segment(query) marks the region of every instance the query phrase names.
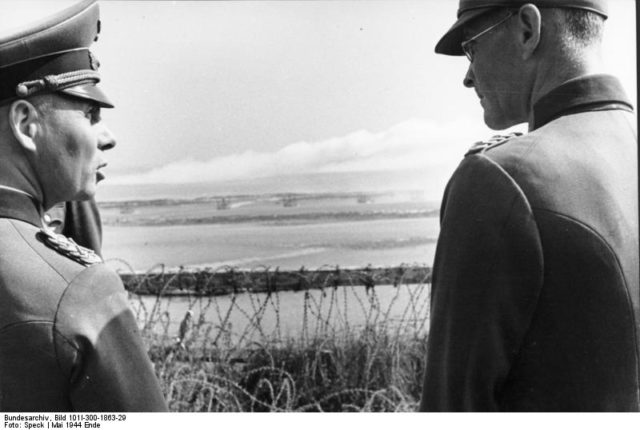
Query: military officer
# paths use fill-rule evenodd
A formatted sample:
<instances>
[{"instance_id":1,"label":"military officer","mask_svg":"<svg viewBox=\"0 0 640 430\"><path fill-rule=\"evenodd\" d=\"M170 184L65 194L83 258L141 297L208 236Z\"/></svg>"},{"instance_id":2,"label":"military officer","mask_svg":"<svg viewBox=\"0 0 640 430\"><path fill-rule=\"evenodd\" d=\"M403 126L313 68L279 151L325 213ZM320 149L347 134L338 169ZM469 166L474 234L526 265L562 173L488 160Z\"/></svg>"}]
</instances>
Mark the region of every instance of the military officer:
<instances>
[{"instance_id":1,"label":"military officer","mask_svg":"<svg viewBox=\"0 0 640 430\"><path fill-rule=\"evenodd\" d=\"M105 266L98 255L43 226L43 213L60 202L92 199L106 163L102 152L115 146L115 138L100 119L100 109L114 107L99 86L98 61L88 49L99 33L99 10L95 1L83 1L49 18L0 38L0 411L166 411L166 404L141 338L119 277Z\"/></svg>"},{"instance_id":2,"label":"military officer","mask_svg":"<svg viewBox=\"0 0 640 430\"><path fill-rule=\"evenodd\" d=\"M430 328L421 411L639 411L639 271L637 159L637 134L632 107L617 79L603 72L601 61L601 39L608 8L604 0L459 0L458 19L437 44L436 53L465 56L470 60L463 85L476 91L483 109L485 123L493 129L503 129L528 121L529 133L495 138L471 148L447 184L441 208L441 231L434 260Z\"/></svg>"}]
</instances>

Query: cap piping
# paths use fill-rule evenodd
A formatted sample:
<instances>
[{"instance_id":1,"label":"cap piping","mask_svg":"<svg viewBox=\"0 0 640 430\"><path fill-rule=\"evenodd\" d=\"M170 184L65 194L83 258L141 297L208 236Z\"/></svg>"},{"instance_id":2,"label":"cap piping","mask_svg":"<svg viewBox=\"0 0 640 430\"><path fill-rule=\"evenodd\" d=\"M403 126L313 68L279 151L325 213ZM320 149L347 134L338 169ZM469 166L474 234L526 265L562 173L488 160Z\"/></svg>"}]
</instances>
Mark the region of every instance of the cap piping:
<instances>
[{"instance_id":1,"label":"cap piping","mask_svg":"<svg viewBox=\"0 0 640 430\"><path fill-rule=\"evenodd\" d=\"M3 69L14 66L19 64L26 63L37 60L52 56L56 56L62 54L78 51L90 51L89 47L79 47L81 48L76 48L49 53L45 54L35 57L31 57L27 59L16 62L9 64L5 64L0 67L0 73Z\"/></svg>"}]
</instances>

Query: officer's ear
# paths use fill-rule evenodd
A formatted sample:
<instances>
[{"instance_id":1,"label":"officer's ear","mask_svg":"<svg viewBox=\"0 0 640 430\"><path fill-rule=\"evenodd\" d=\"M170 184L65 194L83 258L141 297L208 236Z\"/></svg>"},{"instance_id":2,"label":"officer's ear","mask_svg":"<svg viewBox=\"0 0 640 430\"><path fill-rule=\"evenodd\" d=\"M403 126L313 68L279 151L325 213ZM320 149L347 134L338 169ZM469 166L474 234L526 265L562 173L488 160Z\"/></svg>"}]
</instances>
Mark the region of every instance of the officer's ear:
<instances>
[{"instance_id":1,"label":"officer's ear","mask_svg":"<svg viewBox=\"0 0 640 430\"><path fill-rule=\"evenodd\" d=\"M516 17L517 19L517 42L521 49L521 56L522 60L530 59L539 45L541 38L541 33L542 19L540 10L534 4L525 4L520 8Z\"/></svg>"},{"instance_id":2,"label":"officer's ear","mask_svg":"<svg viewBox=\"0 0 640 430\"><path fill-rule=\"evenodd\" d=\"M14 136L21 146L29 152L36 152L37 147L35 141L36 136L39 131L39 122L40 116L36 108L27 100L20 99L13 102L9 109L9 122Z\"/></svg>"}]
</instances>

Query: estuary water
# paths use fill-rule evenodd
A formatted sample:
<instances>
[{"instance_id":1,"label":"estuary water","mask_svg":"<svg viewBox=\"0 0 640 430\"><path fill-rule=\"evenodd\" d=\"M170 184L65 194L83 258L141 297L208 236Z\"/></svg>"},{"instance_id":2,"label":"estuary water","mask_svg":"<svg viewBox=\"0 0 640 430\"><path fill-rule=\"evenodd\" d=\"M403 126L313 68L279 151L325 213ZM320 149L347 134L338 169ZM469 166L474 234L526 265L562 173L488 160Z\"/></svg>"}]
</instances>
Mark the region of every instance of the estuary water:
<instances>
[{"instance_id":1,"label":"estuary water","mask_svg":"<svg viewBox=\"0 0 640 430\"><path fill-rule=\"evenodd\" d=\"M345 267L364 267L368 265L383 267L405 264L432 265L438 230L438 219L424 218L321 222L305 224L292 224L268 225L253 223L162 226L104 226L103 256L117 267L125 263L135 270L145 271L160 263L168 267L216 267L228 265L244 268L254 268L262 266L285 269L318 268L327 265Z\"/></svg>"},{"instance_id":2,"label":"estuary water","mask_svg":"<svg viewBox=\"0 0 640 430\"><path fill-rule=\"evenodd\" d=\"M227 266L250 270L267 268L284 270L313 269L338 266L342 268L385 267L404 265L432 266L439 229L438 217L430 215L432 207L413 201L398 201L396 197L380 198L374 203L361 204L354 198L319 198L314 196L299 201L295 207L287 207L277 200L250 197L231 199L233 206L219 211L209 202L163 202L150 205L111 206L102 211L105 220L103 254L108 264L117 270L143 272L165 268L216 268ZM177 335L179 325L188 309L193 311L196 331L193 339L204 338L222 341L225 335L230 342L255 341L267 337L283 338L318 334L319 329L343 331L382 321L398 330L424 329L428 308L428 285L380 285L371 290L358 286L273 294L243 294L219 297L132 297L140 321L147 324L154 332L172 337Z\"/></svg>"},{"instance_id":3,"label":"estuary water","mask_svg":"<svg viewBox=\"0 0 640 430\"><path fill-rule=\"evenodd\" d=\"M384 324L385 328L398 334L424 332L428 330L428 317L430 285L380 285L371 290L361 286L332 288L296 292L288 291L269 295L265 293L241 294L236 296L198 297L166 297L161 299L151 296L132 296L132 305L142 326L146 322L151 331L160 336L177 339L180 329L180 325L189 309L193 314L193 324L186 337L189 344L204 341L227 342L234 345L249 342L259 342L265 340L285 340L328 335L346 335L375 324Z\"/></svg>"}]
</instances>

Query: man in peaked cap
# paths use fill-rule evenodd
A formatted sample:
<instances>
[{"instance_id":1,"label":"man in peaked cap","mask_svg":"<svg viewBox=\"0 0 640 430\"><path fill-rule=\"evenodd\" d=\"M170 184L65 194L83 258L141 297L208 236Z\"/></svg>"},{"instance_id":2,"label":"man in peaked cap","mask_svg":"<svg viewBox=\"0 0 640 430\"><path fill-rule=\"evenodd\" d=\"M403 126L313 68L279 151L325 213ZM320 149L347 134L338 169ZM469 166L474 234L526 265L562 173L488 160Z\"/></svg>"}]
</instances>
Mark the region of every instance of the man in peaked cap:
<instances>
[{"instance_id":1,"label":"man in peaked cap","mask_svg":"<svg viewBox=\"0 0 640 430\"><path fill-rule=\"evenodd\" d=\"M639 269L637 161L637 137L632 107L615 77L602 73L601 38L607 11L604 0L460 0L457 21L436 45L436 53L465 56L470 61L463 85L476 91L484 110L484 122L493 129L503 129L528 121L528 134L496 137L476 145L467 153L446 187L441 210L441 229L433 269L430 330L421 411L639 411Z\"/></svg>"},{"instance_id":2,"label":"man in peaked cap","mask_svg":"<svg viewBox=\"0 0 640 430\"><path fill-rule=\"evenodd\" d=\"M100 108L114 107L99 86L98 61L88 49L99 33L99 6L92 0L75 5L45 20L0 38L0 411L166 411L166 405L119 277L107 268L96 254L43 226L43 213L60 202L92 199L105 163L102 152L115 146L115 138L100 120Z\"/></svg>"}]
</instances>

